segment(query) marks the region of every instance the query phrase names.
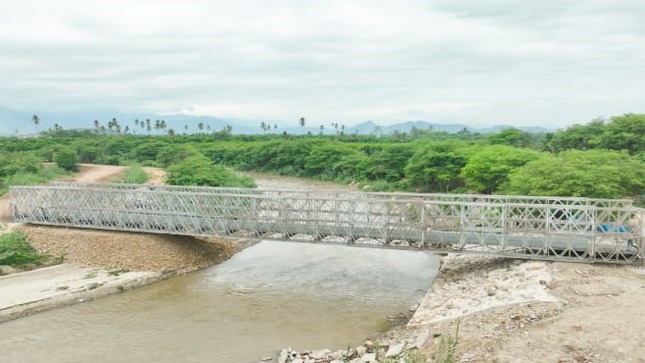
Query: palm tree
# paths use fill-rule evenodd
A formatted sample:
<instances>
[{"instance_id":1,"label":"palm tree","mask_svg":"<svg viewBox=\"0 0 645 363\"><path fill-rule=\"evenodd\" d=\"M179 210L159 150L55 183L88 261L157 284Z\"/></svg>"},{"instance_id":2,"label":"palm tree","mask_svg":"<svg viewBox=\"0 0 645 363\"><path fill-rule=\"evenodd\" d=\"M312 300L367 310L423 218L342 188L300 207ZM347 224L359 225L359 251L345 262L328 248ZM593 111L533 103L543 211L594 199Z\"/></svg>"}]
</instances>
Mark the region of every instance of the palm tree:
<instances>
[{"instance_id":1,"label":"palm tree","mask_svg":"<svg viewBox=\"0 0 645 363\"><path fill-rule=\"evenodd\" d=\"M95 132L98 134L100 126L100 124L98 120L94 120L94 124Z\"/></svg>"},{"instance_id":2,"label":"palm tree","mask_svg":"<svg viewBox=\"0 0 645 363\"><path fill-rule=\"evenodd\" d=\"M38 126L40 122L40 118L36 115L34 114L31 119L32 122L35 126L36 131L36 135L38 135Z\"/></svg>"},{"instance_id":3,"label":"palm tree","mask_svg":"<svg viewBox=\"0 0 645 363\"><path fill-rule=\"evenodd\" d=\"M203 122L199 122L201 123L198 123L197 128L199 129L200 133L203 131L204 127L204 123Z\"/></svg>"},{"instance_id":4,"label":"palm tree","mask_svg":"<svg viewBox=\"0 0 645 363\"><path fill-rule=\"evenodd\" d=\"M146 119L146 129L148 133L148 135L151 131L152 130L151 123L150 119Z\"/></svg>"},{"instance_id":5,"label":"palm tree","mask_svg":"<svg viewBox=\"0 0 645 363\"><path fill-rule=\"evenodd\" d=\"M302 127L306 126L305 125L305 118L303 117L302 116L299 120L299 125Z\"/></svg>"}]
</instances>

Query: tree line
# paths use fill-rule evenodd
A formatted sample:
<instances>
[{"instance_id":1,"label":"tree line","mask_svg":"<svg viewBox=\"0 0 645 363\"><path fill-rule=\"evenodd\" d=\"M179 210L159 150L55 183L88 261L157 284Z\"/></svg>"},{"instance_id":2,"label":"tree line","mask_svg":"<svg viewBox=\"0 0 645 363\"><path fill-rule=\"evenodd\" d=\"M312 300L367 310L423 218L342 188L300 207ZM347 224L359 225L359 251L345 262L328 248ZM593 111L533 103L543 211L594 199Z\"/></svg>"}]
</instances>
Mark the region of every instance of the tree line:
<instances>
[{"instance_id":1,"label":"tree line","mask_svg":"<svg viewBox=\"0 0 645 363\"><path fill-rule=\"evenodd\" d=\"M36 138L0 138L1 150L29 155L34 160L51 160L63 151L77 155L77 161L105 164L137 163L165 167L174 175L181 175L177 182L210 185L233 183L252 186L252 182L208 177L223 174L227 167L356 184L367 190L397 190L423 192L482 193L598 197L605 198L640 197L645 191L645 114L627 114L604 120L595 120L551 133L529 133L512 127L492 134L473 133L465 129L455 134L417 129L385 135L377 134L363 135L338 133L334 135L295 135L279 134L233 135L230 129L192 134L135 135L118 131L119 123L108 125L108 133L97 132L96 125L83 130L45 130ZM147 129L149 123L140 121L136 125Z\"/></svg>"}]
</instances>

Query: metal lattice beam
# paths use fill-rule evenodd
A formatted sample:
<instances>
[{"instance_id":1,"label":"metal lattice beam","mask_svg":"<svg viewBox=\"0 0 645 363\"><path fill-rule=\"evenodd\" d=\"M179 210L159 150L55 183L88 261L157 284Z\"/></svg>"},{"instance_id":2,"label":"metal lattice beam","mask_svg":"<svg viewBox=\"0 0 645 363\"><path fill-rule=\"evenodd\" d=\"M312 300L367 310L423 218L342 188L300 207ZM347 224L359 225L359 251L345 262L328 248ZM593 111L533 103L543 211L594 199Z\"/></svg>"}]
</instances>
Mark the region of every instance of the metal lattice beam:
<instances>
[{"instance_id":1,"label":"metal lattice beam","mask_svg":"<svg viewBox=\"0 0 645 363\"><path fill-rule=\"evenodd\" d=\"M226 188L57 183L51 186L31 187L14 187L11 191L11 211L13 219L18 222L87 228L184 235L240 235L268 239L368 246L479 253L538 259L622 263L642 263L644 254L645 212L631 206L631 201L601 199L433 194L262 190Z\"/></svg>"}]
</instances>

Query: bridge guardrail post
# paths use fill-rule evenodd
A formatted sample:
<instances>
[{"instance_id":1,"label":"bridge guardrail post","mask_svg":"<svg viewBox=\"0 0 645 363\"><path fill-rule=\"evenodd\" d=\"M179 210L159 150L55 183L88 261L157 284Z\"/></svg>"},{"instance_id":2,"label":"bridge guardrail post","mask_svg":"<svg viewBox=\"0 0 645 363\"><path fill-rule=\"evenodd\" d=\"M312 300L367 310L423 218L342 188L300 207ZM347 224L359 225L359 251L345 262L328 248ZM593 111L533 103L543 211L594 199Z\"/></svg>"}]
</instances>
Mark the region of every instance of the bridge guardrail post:
<instances>
[{"instance_id":1,"label":"bridge guardrail post","mask_svg":"<svg viewBox=\"0 0 645 363\"><path fill-rule=\"evenodd\" d=\"M501 251L504 252L506 251L506 247L507 227L507 219L508 207L508 203L506 203L502 205L501 221L500 221L502 229L501 242Z\"/></svg>"},{"instance_id":2,"label":"bridge guardrail post","mask_svg":"<svg viewBox=\"0 0 645 363\"><path fill-rule=\"evenodd\" d=\"M421 238L419 244L419 248L426 248L427 244L426 239L426 230L425 213L426 209L424 200L420 202L421 210L420 218L421 228Z\"/></svg>"},{"instance_id":3,"label":"bridge guardrail post","mask_svg":"<svg viewBox=\"0 0 645 363\"><path fill-rule=\"evenodd\" d=\"M645 266L645 209L641 208L640 211L640 216L639 218L641 223L640 230L638 235L640 238L639 245L640 243L640 256L637 257L640 259L640 265L641 267Z\"/></svg>"},{"instance_id":4,"label":"bridge guardrail post","mask_svg":"<svg viewBox=\"0 0 645 363\"><path fill-rule=\"evenodd\" d=\"M465 248L466 238L464 228L466 224L465 217L466 219L465 210L465 206L466 205L462 204L459 207L460 214L459 235L459 250L463 250Z\"/></svg>"},{"instance_id":5,"label":"bridge guardrail post","mask_svg":"<svg viewBox=\"0 0 645 363\"><path fill-rule=\"evenodd\" d=\"M591 256L591 260L592 262L596 262L596 255L598 238L597 237L597 233L596 222L598 217L597 208L593 206L592 213L592 231L590 251Z\"/></svg>"},{"instance_id":6,"label":"bridge guardrail post","mask_svg":"<svg viewBox=\"0 0 645 363\"><path fill-rule=\"evenodd\" d=\"M386 202L385 201L386 212L385 225L384 246L388 246L390 242L390 234L391 236L390 229L390 221L391 211L390 211L392 203Z\"/></svg>"}]
</instances>

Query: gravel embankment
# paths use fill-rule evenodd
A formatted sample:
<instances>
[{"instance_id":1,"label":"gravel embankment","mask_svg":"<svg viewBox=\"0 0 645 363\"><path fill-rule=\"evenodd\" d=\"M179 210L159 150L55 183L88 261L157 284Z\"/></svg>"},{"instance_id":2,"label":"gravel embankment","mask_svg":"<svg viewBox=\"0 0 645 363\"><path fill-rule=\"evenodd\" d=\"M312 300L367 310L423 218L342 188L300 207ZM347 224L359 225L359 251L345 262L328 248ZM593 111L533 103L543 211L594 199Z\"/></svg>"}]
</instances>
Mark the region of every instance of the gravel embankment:
<instances>
[{"instance_id":1,"label":"gravel embankment","mask_svg":"<svg viewBox=\"0 0 645 363\"><path fill-rule=\"evenodd\" d=\"M236 253L244 244L233 241L213 238L197 238L181 236L143 234L121 232L89 230L69 228L26 225L18 225L13 230L25 233L31 243L39 252L55 256L63 256L66 262L93 267L107 267L125 269L133 271L153 271L182 273L210 266L226 260Z\"/></svg>"}]
</instances>

